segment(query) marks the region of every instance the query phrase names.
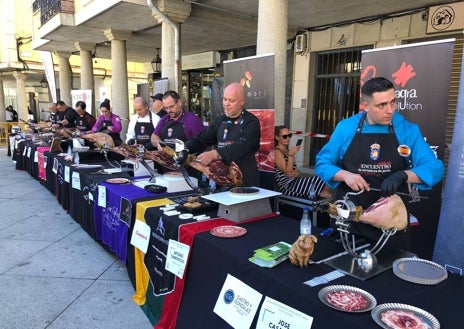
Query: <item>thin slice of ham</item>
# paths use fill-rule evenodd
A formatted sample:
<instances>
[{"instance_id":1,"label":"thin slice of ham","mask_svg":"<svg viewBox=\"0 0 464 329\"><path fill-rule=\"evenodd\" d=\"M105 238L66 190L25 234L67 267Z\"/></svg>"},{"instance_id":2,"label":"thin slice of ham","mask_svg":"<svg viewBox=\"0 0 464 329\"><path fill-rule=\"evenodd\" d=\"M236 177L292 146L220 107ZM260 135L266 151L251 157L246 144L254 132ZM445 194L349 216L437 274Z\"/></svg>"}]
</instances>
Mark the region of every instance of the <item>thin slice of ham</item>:
<instances>
[{"instance_id":1,"label":"thin slice of ham","mask_svg":"<svg viewBox=\"0 0 464 329\"><path fill-rule=\"evenodd\" d=\"M405 229L408 223L407 211L402 199L397 195L395 194L389 197L383 197L379 199L373 204L363 211L363 212L359 218L359 221L384 229L391 229L396 228L399 230Z\"/></svg>"}]
</instances>

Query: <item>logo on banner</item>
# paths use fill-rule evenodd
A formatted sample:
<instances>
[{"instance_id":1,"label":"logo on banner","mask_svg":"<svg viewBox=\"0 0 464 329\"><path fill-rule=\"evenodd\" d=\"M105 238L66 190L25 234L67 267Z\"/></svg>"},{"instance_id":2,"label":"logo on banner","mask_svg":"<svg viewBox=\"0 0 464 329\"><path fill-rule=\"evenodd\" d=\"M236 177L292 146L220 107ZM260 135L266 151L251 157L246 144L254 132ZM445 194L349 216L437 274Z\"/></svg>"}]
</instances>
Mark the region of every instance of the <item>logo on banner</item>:
<instances>
[{"instance_id":1,"label":"logo on banner","mask_svg":"<svg viewBox=\"0 0 464 329\"><path fill-rule=\"evenodd\" d=\"M163 238L165 234L165 230L163 221L163 217L161 216L160 216L158 224L156 230L156 232L159 232L162 237L163 235Z\"/></svg>"},{"instance_id":2,"label":"logo on banner","mask_svg":"<svg viewBox=\"0 0 464 329\"><path fill-rule=\"evenodd\" d=\"M402 88L404 88L409 80L415 76L417 75L414 71L414 67L410 64L406 64L406 62L402 62L401 66L400 67L397 71L392 74L392 77L395 78L394 82Z\"/></svg>"},{"instance_id":3,"label":"logo on banner","mask_svg":"<svg viewBox=\"0 0 464 329\"><path fill-rule=\"evenodd\" d=\"M397 105L397 109L402 111L406 110L411 111L418 111L423 110L423 104L415 100L419 98L416 88L408 89L406 86L412 78L416 76L416 73L413 65L410 64L403 61L398 69L391 75L395 84L403 89L396 89L395 94ZM365 81L366 81L376 76L377 68L373 65L368 65L365 69L361 75L361 84L363 85ZM362 110L362 101L359 106Z\"/></svg>"}]
</instances>

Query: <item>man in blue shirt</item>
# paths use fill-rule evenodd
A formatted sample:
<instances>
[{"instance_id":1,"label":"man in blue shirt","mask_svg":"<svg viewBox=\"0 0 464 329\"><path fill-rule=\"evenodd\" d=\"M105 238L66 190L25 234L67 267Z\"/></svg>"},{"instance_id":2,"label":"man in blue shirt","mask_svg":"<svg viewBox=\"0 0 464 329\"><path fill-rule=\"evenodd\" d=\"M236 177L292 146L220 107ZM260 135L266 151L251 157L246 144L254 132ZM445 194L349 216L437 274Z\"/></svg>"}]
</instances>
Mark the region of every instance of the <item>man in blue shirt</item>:
<instances>
[{"instance_id":1,"label":"man in blue shirt","mask_svg":"<svg viewBox=\"0 0 464 329\"><path fill-rule=\"evenodd\" d=\"M437 159L434 153L424 139L418 125L408 121L396 111L396 102L394 85L388 79L381 77L376 77L363 84L362 91L364 110L357 114L338 123L329 141L316 156L316 173L333 189L337 188L336 199L342 199L347 192L365 191L357 196L350 195L350 200L366 209L382 196L387 197L401 191L408 194L408 183L414 184L420 189L430 189L442 179L444 174L444 167L442 161ZM353 233L361 235L373 241L381 234L380 230L369 225L361 223L352 223L350 229ZM409 240L408 235L398 232L390 241L392 246L409 249ZM380 189L379 193L370 188Z\"/></svg>"}]
</instances>

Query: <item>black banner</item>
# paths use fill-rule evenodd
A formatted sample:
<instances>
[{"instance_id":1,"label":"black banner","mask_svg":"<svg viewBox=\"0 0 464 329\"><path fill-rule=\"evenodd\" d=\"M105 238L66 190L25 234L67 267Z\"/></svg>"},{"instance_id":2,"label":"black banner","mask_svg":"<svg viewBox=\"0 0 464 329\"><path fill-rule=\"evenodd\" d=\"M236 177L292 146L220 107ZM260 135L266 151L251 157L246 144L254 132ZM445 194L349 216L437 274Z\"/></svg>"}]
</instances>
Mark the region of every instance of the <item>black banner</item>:
<instances>
[{"instance_id":1,"label":"black banner","mask_svg":"<svg viewBox=\"0 0 464 329\"><path fill-rule=\"evenodd\" d=\"M361 84L375 76L382 76L391 80L395 85L398 111L410 121L419 124L424 137L435 152L438 158L443 160L445 141L446 122L448 107L449 84L454 43L454 38L435 42L420 43L402 46L362 51L362 65ZM411 203L410 209L413 222L417 219L419 225L411 227L411 250L423 258L431 259L436 235L441 204L441 184L437 184L431 191L421 191L420 195L429 199Z\"/></svg>"}]
</instances>

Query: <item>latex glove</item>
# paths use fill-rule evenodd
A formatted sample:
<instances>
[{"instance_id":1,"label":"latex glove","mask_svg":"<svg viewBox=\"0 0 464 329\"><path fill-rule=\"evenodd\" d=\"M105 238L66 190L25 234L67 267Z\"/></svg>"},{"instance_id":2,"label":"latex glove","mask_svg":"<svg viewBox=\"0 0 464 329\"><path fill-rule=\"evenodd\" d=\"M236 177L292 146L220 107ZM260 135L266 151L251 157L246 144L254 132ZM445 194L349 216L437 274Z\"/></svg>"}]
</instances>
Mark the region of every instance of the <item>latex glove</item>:
<instances>
[{"instance_id":1,"label":"latex glove","mask_svg":"<svg viewBox=\"0 0 464 329\"><path fill-rule=\"evenodd\" d=\"M157 150L156 149L151 142L148 142L144 144L145 149L151 151Z\"/></svg>"},{"instance_id":2,"label":"latex glove","mask_svg":"<svg viewBox=\"0 0 464 329\"><path fill-rule=\"evenodd\" d=\"M396 193L400 186L407 181L408 177L408 176L405 171L399 171L390 175L382 182L381 187L381 194L383 197L387 197L392 195Z\"/></svg>"},{"instance_id":3,"label":"latex glove","mask_svg":"<svg viewBox=\"0 0 464 329\"><path fill-rule=\"evenodd\" d=\"M127 145L134 145L135 144L135 140L134 139L130 139L127 141Z\"/></svg>"},{"instance_id":4,"label":"latex glove","mask_svg":"<svg viewBox=\"0 0 464 329\"><path fill-rule=\"evenodd\" d=\"M186 149L183 150L182 149L176 157L175 156L175 161L176 165L180 166L184 164L187 159L188 155L188 150Z\"/></svg>"}]
</instances>

